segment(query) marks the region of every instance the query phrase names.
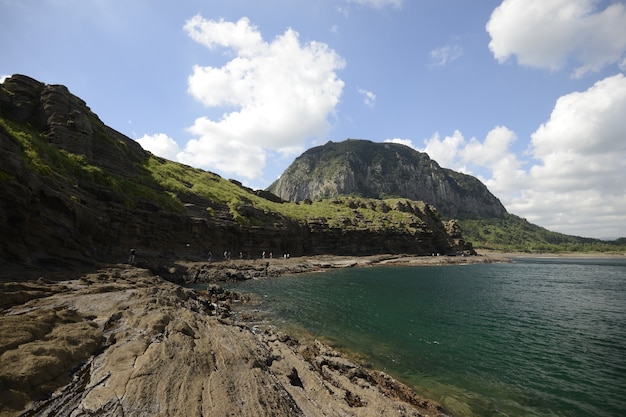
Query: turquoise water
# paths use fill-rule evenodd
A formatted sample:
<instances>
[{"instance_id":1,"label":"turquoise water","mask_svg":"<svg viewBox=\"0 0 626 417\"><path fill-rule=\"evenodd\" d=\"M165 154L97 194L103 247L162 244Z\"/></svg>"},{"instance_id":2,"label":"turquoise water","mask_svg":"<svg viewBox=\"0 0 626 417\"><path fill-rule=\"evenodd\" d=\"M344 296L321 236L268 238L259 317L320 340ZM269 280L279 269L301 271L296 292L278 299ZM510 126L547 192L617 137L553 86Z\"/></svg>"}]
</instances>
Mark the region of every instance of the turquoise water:
<instances>
[{"instance_id":1,"label":"turquoise water","mask_svg":"<svg viewBox=\"0 0 626 417\"><path fill-rule=\"evenodd\" d=\"M520 259L510 264L467 265L432 267L382 267L333 270L327 272L248 281L232 286L239 291L257 294L262 302L260 306L274 321L290 327L296 326L358 354L378 369L383 369L427 397L437 400L452 414L458 416L626 416L626 260L622 259Z\"/></svg>"}]
</instances>

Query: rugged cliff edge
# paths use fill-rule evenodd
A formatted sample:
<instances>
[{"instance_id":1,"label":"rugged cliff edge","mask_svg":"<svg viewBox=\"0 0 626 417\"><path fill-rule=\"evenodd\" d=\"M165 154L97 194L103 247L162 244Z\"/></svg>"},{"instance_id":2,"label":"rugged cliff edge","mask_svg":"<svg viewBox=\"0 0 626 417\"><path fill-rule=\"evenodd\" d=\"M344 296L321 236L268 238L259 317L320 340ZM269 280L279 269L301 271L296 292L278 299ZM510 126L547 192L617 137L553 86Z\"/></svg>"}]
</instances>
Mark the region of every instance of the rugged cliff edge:
<instances>
[{"instance_id":1,"label":"rugged cliff edge","mask_svg":"<svg viewBox=\"0 0 626 417\"><path fill-rule=\"evenodd\" d=\"M437 404L421 398L386 374L366 369L317 341L299 341L275 331L254 332L246 326L219 316L219 298L201 295L168 282L144 269L113 266L72 280L53 282L45 281L1 284L3 313L0 322L0 417L27 416L214 416L440 416L444 413Z\"/></svg>"},{"instance_id":2,"label":"rugged cliff edge","mask_svg":"<svg viewBox=\"0 0 626 417\"><path fill-rule=\"evenodd\" d=\"M257 257L264 251L280 255L286 252L296 256L329 253L348 255L368 255L378 253L429 254L435 252L445 253L471 249L463 246L457 226L444 224L436 208L428 204L406 199L383 200L342 198L307 204L287 203L267 192L250 190L236 181L224 179L215 174L156 157L140 147L138 143L105 125L84 101L70 93L66 86L45 84L23 75L14 75L0 84L0 196L0 235L0 263L69 268L77 264L92 265L97 262L117 262L125 260L130 247L137 249L143 259L204 259L210 250L216 255L225 252Z\"/></svg>"}]
</instances>

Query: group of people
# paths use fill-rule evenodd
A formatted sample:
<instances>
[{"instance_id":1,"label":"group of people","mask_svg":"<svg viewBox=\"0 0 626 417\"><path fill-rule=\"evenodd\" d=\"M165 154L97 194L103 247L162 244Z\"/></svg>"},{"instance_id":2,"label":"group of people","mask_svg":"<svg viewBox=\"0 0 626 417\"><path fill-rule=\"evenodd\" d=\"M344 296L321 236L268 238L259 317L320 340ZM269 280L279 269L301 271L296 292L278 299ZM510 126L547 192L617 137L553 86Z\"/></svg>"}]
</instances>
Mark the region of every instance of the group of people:
<instances>
[{"instance_id":1,"label":"group of people","mask_svg":"<svg viewBox=\"0 0 626 417\"><path fill-rule=\"evenodd\" d=\"M262 251L261 258L263 259L270 258L268 259L273 259L273 252L270 251L268 254L266 251ZM224 251L223 254L223 259L226 260L231 260L232 258L232 252L228 251ZM213 255L212 251L208 251L208 260L209 262L213 261ZM290 257L290 253L286 253L283 255L284 259L289 259ZM240 251L239 254L239 259L244 259L244 255L242 251ZM249 252L248 253L246 259L251 259L251 256Z\"/></svg>"},{"instance_id":2,"label":"group of people","mask_svg":"<svg viewBox=\"0 0 626 417\"><path fill-rule=\"evenodd\" d=\"M136 258L136 249L131 248L129 254L128 263L134 263ZM267 258L273 259L273 252L266 253L264 250L261 255L262 260ZM223 260L230 260L233 254L229 251L223 251ZM212 251L208 251L208 260L210 263L213 259L213 255ZM290 253L286 253L282 255L284 259L290 259ZM239 259L244 259L243 251L239 251ZM248 251L247 259L251 259L250 254Z\"/></svg>"}]
</instances>

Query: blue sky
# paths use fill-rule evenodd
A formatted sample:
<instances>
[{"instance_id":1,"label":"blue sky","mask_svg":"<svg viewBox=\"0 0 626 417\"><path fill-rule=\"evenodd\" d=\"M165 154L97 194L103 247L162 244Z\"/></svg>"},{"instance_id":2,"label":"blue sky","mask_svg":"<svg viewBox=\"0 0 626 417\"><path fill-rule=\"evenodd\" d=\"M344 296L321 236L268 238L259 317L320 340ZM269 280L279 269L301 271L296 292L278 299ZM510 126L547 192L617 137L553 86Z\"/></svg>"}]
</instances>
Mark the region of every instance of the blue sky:
<instances>
[{"instance_id":1,"label":"blue sky","mask_svg":"<svg viewBox=\"0 0 626 417\"><path fill-rule=\"evenodd\" d=\"M510 211L550 230L587 237L614 238L626 235L626 2L612 0L334 0L195 1L115 0L0 0L0 76L22 73L48 84L63 84L83 100L108 125L134 139L150 152L238 180L255 189L268 187L298 155L310 147L349 138L400 142L427 153L442 166L479 177Z\"/></svg>"}]
</instances>

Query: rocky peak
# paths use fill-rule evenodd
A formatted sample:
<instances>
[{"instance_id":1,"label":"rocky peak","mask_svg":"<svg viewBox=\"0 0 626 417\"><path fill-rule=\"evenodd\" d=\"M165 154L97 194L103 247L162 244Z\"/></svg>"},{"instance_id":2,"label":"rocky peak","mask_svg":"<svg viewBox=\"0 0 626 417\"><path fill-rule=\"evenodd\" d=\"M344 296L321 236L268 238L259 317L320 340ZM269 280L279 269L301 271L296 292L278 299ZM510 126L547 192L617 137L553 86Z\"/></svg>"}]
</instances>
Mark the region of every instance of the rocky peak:
<instances>
[{"instance_id":1,"label":"rocky peak","mask_svg":"<svg viewBox=\"0 0 626 417\"><path fill-rule=\"evenodd\" d=\"M422 201L433 204L444 216L466 218L503 217L507 211L497 198L475 177L442 168L426 154L417 151L407 146L393 143L377 143L365 140L349 139L339 143L329 142L322 146L309 149L294 161L281 176L267 190L288 201L314 200L342 195L353 195L371 198L399 197Z\"/></svg>"}]
</instances>

